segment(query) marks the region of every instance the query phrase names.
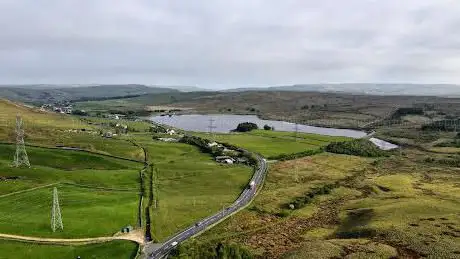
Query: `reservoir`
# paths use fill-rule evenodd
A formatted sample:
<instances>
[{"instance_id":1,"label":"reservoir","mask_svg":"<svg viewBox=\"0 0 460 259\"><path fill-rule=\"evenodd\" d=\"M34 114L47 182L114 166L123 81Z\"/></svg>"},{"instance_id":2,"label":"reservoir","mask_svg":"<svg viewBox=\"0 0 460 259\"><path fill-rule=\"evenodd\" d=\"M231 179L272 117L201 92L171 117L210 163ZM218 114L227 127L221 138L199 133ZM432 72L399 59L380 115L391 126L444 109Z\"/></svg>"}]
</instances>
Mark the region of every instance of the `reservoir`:
<instances>
[{"instance_id":1,"label":"reservoir","mask_svg":"<svg viewBox=\"0 0 460 259\"><path fill-rule=\"evenodd\" d=\"M264 125L268 125L275 128L276 131L286 131L293 132L297 129L299 132L310 133L333 136L341 136L355 138L362 138L367 136L366 132L356 130L331 128L320 127L297 124L283 121L265 120L261 119L254 115L230 115L213 114L209 115L185 115L163 116L154 116L149 118L154 122L167 125L189 131L204 132L210 131L210 126L213 132L223 133L227 133L236 128L239 123L250 122L257 124L259 128L263 128ZM371 141L382 149L387 150L397 148L398 146L388 142L375 138L370 138Z\"/></svg>"}]
</instances>

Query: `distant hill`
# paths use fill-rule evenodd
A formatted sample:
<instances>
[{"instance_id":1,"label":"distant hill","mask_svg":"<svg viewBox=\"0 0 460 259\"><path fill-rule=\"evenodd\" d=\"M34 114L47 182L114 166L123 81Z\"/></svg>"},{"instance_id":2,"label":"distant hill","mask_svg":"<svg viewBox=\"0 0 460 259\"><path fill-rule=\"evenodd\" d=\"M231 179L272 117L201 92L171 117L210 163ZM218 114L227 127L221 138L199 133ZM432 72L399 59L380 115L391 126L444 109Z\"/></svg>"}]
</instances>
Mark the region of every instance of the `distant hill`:
<instances>
[{"instance_id":1,"label":"distant hill","mask_svg":"<svg viewBox=\"0 0 460 259\"><path fill-rule=\"evenodd\" d=\"M20 86L0 87L0 96L7 99L30 103L43 103L69 100L67 101L88 100L92 100L138 96L149 94L174 93L179 91L171 88L149 87L142 85L108 85L86 86L74 87L56 88L44 87L41 85L37 86L27 85L25 86Z\"/></svg>"},{"instance_id":2,"label":"distant hill","mask_svg":"<svg viewBox=\"0 0 460 259\"><path fill-rule=\"evenodd\" d=\"M288 91L311 92L322 92L345 93L375 95L400 95L425 96L460 97L460 85L446 84L379 84L357 83L346 83L344 84L302 84L286 86L279 86L256 88L241 88L224 90L227 92L259 91Z\"/></svg>"}]
</instances>

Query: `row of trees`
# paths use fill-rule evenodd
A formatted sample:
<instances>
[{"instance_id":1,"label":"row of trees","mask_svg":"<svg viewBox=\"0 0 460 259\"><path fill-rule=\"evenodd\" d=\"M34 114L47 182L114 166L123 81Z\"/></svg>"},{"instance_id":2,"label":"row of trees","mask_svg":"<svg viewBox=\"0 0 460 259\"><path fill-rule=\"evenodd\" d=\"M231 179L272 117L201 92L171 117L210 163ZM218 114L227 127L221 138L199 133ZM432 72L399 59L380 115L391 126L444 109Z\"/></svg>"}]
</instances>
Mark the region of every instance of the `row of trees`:
<instances>
[{"instance_id":1,"label":"row of trees","mask_svg":"<svg viewBox=\"0 0 460 259\"><path fill-rule=\"evenodd\" d=\"M215 157L216 156L220 156L224 155L224 148L216 145L210 147L210 141L206 139L196 136L192 136L186 135L180 139L180 142L196 146L204 153L208 153ZM224 146L228 148L233 150L238 151L238 157L243 157L247 158L249 165L257 165L257 160L253 154L245 151L233 145L225 143L220 143Z\"/></svg>"},{"instance_id":2,"label":"row of trees","mask_svg":"<svg viewBox=\"0 0 460 259\"><path fill-rule=\"evenodd\" d=\"M248 132L253 130L257 130L258 129L258 125L254 123L250 122L243 122L245 123L240 123L238 124L236 129L232 130L235 132ZM272 126L267 125L269 124L265 124L263 128L265 130L274 130L276 129Z\"/></svg>"}]
</instances>

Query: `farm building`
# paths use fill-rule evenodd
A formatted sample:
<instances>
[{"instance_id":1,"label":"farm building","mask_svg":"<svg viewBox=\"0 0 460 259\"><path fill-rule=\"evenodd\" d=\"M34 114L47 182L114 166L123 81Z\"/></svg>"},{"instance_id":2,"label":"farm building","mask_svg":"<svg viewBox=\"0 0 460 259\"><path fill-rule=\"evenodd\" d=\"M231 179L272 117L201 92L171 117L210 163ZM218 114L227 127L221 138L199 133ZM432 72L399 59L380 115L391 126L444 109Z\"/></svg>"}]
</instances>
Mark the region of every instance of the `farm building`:
<instances>
[{"instance_id":1,"label":"farm building","mask_svg":"<svg viewBox=\"0 0 460 259\"><path fill-rule=\"evenodd\" d=\"M215 158L216 162L229 164L233 164L235 162L233 158L229 156L218 156Z\"/></svg>"}]
</instances>

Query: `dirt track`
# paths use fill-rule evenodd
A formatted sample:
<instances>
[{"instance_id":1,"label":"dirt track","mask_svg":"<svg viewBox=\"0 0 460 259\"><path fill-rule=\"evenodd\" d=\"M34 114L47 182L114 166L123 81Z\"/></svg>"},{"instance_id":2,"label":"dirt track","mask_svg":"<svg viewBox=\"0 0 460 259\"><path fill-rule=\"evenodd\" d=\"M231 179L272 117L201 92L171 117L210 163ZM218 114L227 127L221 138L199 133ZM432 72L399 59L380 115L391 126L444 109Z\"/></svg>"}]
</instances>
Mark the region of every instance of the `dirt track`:
<instances>
[{"instance_id":1,"label":"dirt track","mask_svg":"<svg viewBox=\"0 0 460 259\"><path fill-rule=\"evenodd\" d=\"M144 239L141 230L137 230L132 232L128 234L122 234L109 237L84 238L76 239L66 239L48 238L25 236L18 235L4 234L0 233L0 239L13 240L31 242L47 244L60 244L67 245L78 244L101 243L107 242L115 240L126 240L133 241L139 244L144 244Z\"/></svg>"}]
</instances>

